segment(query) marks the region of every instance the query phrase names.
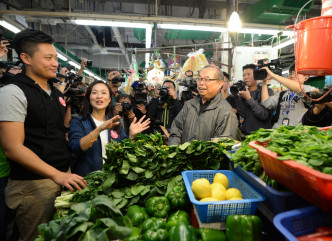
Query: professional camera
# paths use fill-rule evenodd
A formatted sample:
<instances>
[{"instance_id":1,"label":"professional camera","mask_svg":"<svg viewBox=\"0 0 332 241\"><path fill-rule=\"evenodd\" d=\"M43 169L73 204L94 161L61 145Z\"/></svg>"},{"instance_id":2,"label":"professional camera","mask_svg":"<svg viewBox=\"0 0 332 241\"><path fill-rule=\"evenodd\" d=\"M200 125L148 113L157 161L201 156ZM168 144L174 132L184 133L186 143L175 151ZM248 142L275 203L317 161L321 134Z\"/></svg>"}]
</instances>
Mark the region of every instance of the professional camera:
<instances>
[{"instance_id":1,"label":"professional camera","mask_svg":"<svg viewBox=\"0 0 332 241\"><path fill-rule=\"evenodd\" d=\"M130 111L131 109L132 111L132 107L131 103L127 102L128 101L124 101L121 103L122 109L122 113L125 113Z\"/></svg>"},{"instance_id":2,"label":"professional camera","mask_svg":"<svg viewBox=\"0 0 332 241\"><path fill-rule=\"evenodd\" d=\"M310 98L315 99L321 98L324 94L325 94L332 88L332 84L326 86L321 90L308 92L306 93ZM312 101L313 104L317 104L331 102L332 100L332 91L322 99L318 101Z\"/></svg>"},{"instance_id":3,"label":"professional camera","mask_svg":"<svg viewBox=\"0 0 332 241\"><path fill-rule=\"evenodd\" d=\"M116 84L120 82L125 82L125 78L116 76L111 80L113 84Z\"/></svg>"},{"instance_id":4,"label":"professional camera","mask_svg":"<svg viewBox=\"0 0 332 241\"><path fill-rule=\"evenodd\" d=\"M92 60L87 60L87 66L90 67L92 66Z\"/></svg>"},{"instance_id":5,"label":"professional camera","mask_svg":"<svg viewBox=\"0 0 332 241\"><path fill-rule=\"evenodd\" d=\"M72 72L71 73L70 71L66 77L67 82L68 80L68 84L72 84L77 82L81 82L83 78L83 76L78 75Z\"/></svg>"},{"instance_id":6,"label":"professional camera","mask_svg":"<svg viewBox=\"0 0 332 241\"><path fill-rule=\"evenodd\" d=\"M198 93L197 87L197 83L194 79L193 76L193 72L191 71L186 71L185 75L186 75L185 79L181 80L182 81L178 84L185 87L186 87L182 92L182 100L189 100L193 98L194 96L192 92L194 92Z\"/></svg>"},{"instance_id":7,"label":"professional camera","mask_svg":"<svg viewBox=\"0 0 332 241\"><path fill-rule=\"evenodd\" d=\"M230 91L233 96L234 96L238 95L239 91L246 91L246 83L244 81L240 80L239 81L235 83L230 87Z\"/></svg>"},{"instance_id":8,"label":"professional camera","mask_svg":"<svg viewBox=\"0 0 332 241\"><path fill-rule=\"evenodd\" d=\"M142 91L147 89L146 88L145 83L142 81L137 81L134 87L133 86L134 92L134 98L135 104L144 104L144 106L147 102L147 93L143 93Z\"/></svg>"},{"instance_id":9,"label":"professional camera","mask_svg":"<svg viewBox=\"0 0 332 241\"><path fill-rule=\"evenodd\" d=\"M256 70L253 71L254 79L255 80L262 80L266 79L267 75L267 71L264 69L260 69L263 67L267 67L274 73L281 76L282 74L282 70L281 66L280 61L279 59L271 60L271 61L269 64L267 59L260 59L262 60L258 60L258 65L256 69Z\"/></svg>"},{"instance_id":10,"label":"professional camera","mask_svg":"<svg viewBox=\"0 0 332 241\"><path fill-rule=\"evenodd\" d=\"M159 89L159 95L161 99L167 99L169 97L168 88L169 87L163 87Z\"/></svg>"},{"instance_id":11,"label":"professional camera","mask_svg":"<svg viewBox=\"0 0 332 241\"><path fill-rule=\"evenodd\" d=\"M82 105L84 100L84 96L81 95L86 92L86 88L82 87L77 87L75 88L70 88L66 91L65 96L69 97L70 99L69 105L74 106Z\"/></svg>"}]
</instances>

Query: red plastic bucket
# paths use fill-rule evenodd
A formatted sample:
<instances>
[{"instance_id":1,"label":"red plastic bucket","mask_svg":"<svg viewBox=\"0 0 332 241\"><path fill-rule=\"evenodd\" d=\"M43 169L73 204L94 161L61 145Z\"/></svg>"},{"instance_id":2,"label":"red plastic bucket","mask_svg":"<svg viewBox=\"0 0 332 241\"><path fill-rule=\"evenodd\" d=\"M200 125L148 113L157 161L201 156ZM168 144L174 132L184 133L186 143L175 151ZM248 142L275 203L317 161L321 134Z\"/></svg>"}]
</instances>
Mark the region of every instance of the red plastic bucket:
<instances>
[{"instance_id":1,"label":"red plastic bucket","mask_svg":"<svg viewBox=\"0 0 332 241\"><path fill-rule=\"evenodd\" d=\"M332 16L322 16L309 19L301 22L295 25L296 35L296 52L295 58L297 62L297 72L302 74L322 76L327 75L332 75Z\"/></svg>"}]
</instances>

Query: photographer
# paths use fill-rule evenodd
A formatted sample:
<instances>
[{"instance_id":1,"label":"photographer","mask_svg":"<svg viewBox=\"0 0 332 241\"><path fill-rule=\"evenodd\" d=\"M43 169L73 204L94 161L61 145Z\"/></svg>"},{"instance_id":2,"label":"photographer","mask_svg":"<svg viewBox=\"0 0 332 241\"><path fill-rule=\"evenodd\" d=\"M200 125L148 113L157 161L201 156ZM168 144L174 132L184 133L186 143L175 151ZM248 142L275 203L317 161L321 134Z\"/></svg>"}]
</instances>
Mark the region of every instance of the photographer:
<instances>
[{"instance_id":1,"label":"photographer","mask_svg":"<svg viewBox=\"0 0 332 241\"><path fill-rule=\"evenodd\" d=\"M57 89L63 93L65 92L65 89L67 84L66 84L68 80L67 79L68 73L69 75L69 71L66 66L65 68L64 65L62 68L61 66L59 73L58 72L57 76L59 80L56 84L57 85L55 85Z\"/></svg>"},{"instance_id":2,"label":"photographer","mask_svg":"<svg viewBox=\"0 0 332 241\"><path fill-rule=\"evenodd\" d=\"M243 79L244 83L242 82L235 83L231 88L232 91L237 87L237 94L233 91L232 94L233 94L236 106L239 116L243 118L243 122L240 124L240 128L243 134L247 135L256 130L263 128L267 129L271 128L271 120L270 122L271 115L270 111L261 105L262 93L261 88L254 79L254 70L256 69L256 65L252 64L247 65L243 66ZM270 89L268 89L268 95L273 95L273 91ZM239 84L239 86L236 85Z\"/></svg>"},{"instance_id":3,"label":"photographer","mask_svg":"<svg viewBox=\"0 0 332 241\"><path fill-rule=\"evenodd\" d=\"M308 106L304 97L303 93L301 93L301 88L299 82L305 92L309 92L317 89L316 88L305 84L309 77L308 75L297 74L297 80L296 78L295 67L295 63L289 67L289 79L283 77L275 74L269 68L265 67L262 69L265 69L267 73L267 76L262 85L262 105L266 108L271 110L275 109L275 113L272 119L273 128L278 128L282 125L287 126L295 126L300 123L303 116L308 110ZM270 79L274 79L289 89L287 91L283 91L276 95L269 97L267 93L267 85L266 81Z\"/></svg>"},{"instance_id":4,"label":"photographer","mask_svg":"<svg viewBox=\"0 0 332 241\"><path fill-rule=\"evenodd\" d=\"M116 101L116 97L120 94L119 90L118 90L122 83L126 81L125 80L122 76L119 71L115 70L112 70L108 72L107 76L107 80L112 92L113 96L113 102L115 105Z\"/></svg>"},{"instance_id":5,"label":"photographer","mask_svg":"<svg viewBox=\"0 0 332 241\"><path fill-rule=\"evenodd\" d=\"M126 134L129 136L129 129L130 125L133 121L135 117L135 114L133 113L133 109L130 96L126 94L119 94L116 99L115 112L116 114L120 115L121 119L120 118L120 123L123 127Z\"/></svg>"},{"instance_id":6,"label":"photographer","mask_svg":"<svg viewBox=\"0 0 332 241\"><path fill-rule=\"evenodd\" d=\"M160 125L164 126L169 133L173 121L177 115L181 111L183 104L177 98L176 91L176 87L174 81L170 80L165 80L163 83L162 88L159 89L159 97L152 99L148 106L148 110L149 116L152 122L152 127L153 131L160 131Z\"/></svg>"},{"instance_id":7,"label":"photographer","mask_svg":"<svg viewBox=\"0 0 332 241\"><path fill-rule=\"evenodd\" d=\"M133 107L133 111L136 117L139 119L144 115L149 116L147 109L147 89L146 84L142 81L136 81L130 86L134 89L133 90L131 93L132 103Z\"/></svg>"},{"instance_id":8,"label":"photographer","mask_svg":"<svg viewBox=\"0 0 332 241\"><path fill-rule=\"evenodd\" d=\"M193 77L193 71L189 70L185 72L185 79L180 82L179 85L183 86L186 88L182 91L181 91L180 95L182 103L184 104L189 100L196 97L198 95L197 84Z\"/></svg>"}]
</instances>

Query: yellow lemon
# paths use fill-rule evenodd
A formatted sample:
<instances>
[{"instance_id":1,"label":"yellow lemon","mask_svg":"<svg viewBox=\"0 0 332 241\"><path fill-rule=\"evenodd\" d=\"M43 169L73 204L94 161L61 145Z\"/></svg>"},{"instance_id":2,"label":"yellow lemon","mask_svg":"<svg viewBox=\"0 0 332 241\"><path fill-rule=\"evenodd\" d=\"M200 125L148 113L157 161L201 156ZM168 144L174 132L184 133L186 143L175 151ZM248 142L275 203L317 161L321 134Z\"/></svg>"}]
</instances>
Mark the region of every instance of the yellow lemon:
<instances>
[{"instance_id":1,"label":"yellow lemon","mask_svg":"<svg viewBox=\"0 0 332 241\"><path fill-rule=\"evenodd\" d=\"M219 201L215 198L211 197L208 197L201 199L200 202L206 202L215 201Z\"/></svg>"},{"instance_id":2,"label":"yellow lemon","mask_svg":"<svg viewBox=\"0 0 332 241\"><path fill-rule=\"evenodd\" d=\"M216 173L214 177L213 183L214 181L214 183L218 183L222 184L227 190L229 187L229 181L227 177L225 177L227 176L221 173Z\"/></svg>"},{"instance_id":3,"label":"yellow lemon","mask_svg":"<svg viewBox=\"0 0 332 241\"><path fill-rule=\"evenodd\" d=\"M242 200L244 198L238 198L237 197L229 199L230 201L233 200Z\"/></svg>"},{"instance_id":4,"label":"yellow lemon","mask_svg":"<svg viewBox=\"0 0 332 241\"><path fill-rule=\"evenodd\" d=\"M209 180L203 178L201 179L197 179L192 182L192 184L191 188L196 198L197 199L199 200L203 198L210 197L211 197L212 193L211 185L210 184Z\"/></svg>"},{"instance_id":5,"label":"yellow lemon","mask_svg":"<svg viewBox=\"0 0 332 241\"><path fill-rule=\"evenodd\" d=\"M217 198L215 199L222 201L220 200L225 200L226 198L226 191L225 191L222 189L212 189L212 198Z\"/></svg>"},{"instance_id":6,"label":"yellow lemon","mask_svg":"<svg viewBox=\"0 0 332 241\"><path fill-rule=\"evenodd\" d=\"M222 184L218 183L212 183L211 186L212 190L216 189L219 190L217 189L221 190L220 189L224 191L225 193L226 191L226 189Z\"/></svg>"},{"instance_id":7,"label":"yellow lemon","mask_svg":"<svg viewBox=\"0 0 332 241\"><path fill-rule=\"evenodd\" d=\"M227 190L226 193L226 199L229 200L233 198L241 198L242 200L242 195L240 191L238 189L234 188L231 188Z\"/></svg>"}]
</instances>

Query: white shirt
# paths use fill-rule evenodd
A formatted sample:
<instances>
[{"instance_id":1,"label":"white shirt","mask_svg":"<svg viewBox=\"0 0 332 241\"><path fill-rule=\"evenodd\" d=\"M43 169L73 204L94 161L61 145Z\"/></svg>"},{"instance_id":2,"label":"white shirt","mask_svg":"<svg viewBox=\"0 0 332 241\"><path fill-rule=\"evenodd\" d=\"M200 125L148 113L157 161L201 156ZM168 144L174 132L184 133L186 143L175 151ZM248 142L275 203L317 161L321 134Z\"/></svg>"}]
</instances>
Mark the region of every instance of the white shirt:
<instances>
[{"instance_id":1,"label":"white shirt","mask_svg":"<svg viewBox=\"0 0 332 241\"><path fill-rule=\"evenodd\" d=\"M102 149L102 153L103 163L105 162L104 159L105 157L106 159L106 148L105 150L107 143L108 145L108 129L106 129L99 133L101 134L99 135L101 139ZM92 117L97 127L101 125L107 121L100 121L96 119L93 117Z\"/></svg>"}]
</instances>

